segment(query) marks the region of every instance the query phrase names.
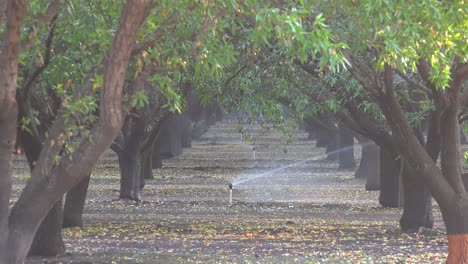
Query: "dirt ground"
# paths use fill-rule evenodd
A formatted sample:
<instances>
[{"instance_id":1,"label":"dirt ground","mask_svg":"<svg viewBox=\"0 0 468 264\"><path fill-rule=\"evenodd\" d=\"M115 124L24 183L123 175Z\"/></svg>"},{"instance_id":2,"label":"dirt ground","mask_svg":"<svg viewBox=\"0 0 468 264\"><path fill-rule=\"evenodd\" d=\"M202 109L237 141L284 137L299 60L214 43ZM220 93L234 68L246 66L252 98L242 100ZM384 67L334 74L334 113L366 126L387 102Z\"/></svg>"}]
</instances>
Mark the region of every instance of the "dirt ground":
<instances>
[{"instance_id":1,"label":"dirt ground","mask_svg":"<svg viewBox=\"0 0 468 264\"><path fill-rule=\"evenodd\" d=\"M154 170L156 179L147 182L140 203L118 200L119 172L115 155L108 153L99 163L93 173L84 215L85 227L64 230L67 253L55 258L29 258L27 263L242 263L444 263L447 247L445 232L438 209L434 208L436 220L435 228L415 235L400 234L398 227L401 210L381 208L378 203L378 192L368 192L364 190L365 180L354 179L354 171L337 170L337 164L324 159L324 149L316 149L313 141L307 141L307 134L297 131L293 133L295 141L287 145L285 136L277 132L252 129L253 141L241 142L236 127L236 120L229 120L215 125L178 158L164 161L164 169ZM22 157L18 157L15 173L14 192L16 196L29 175ZM230 182L234 182L233 195L233 205L229 205L229 193L228 186ZM360 155L360 147L355 148L357 162Z\"/></svg>"}]
</instances>

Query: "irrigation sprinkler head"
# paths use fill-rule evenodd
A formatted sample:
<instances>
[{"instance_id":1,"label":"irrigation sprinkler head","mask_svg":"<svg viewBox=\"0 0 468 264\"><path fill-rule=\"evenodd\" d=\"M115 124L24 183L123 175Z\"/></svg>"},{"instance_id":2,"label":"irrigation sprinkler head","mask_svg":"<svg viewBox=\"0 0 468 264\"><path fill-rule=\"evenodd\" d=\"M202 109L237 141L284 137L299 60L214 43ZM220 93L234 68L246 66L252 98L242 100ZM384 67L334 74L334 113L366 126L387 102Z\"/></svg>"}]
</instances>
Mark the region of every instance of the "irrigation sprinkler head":
<instances>
[{"instance_id":1,"label":"irrigation sprinkler head","mask_svg":"<svg viewBox=\"0 0 468 264\"><path fill-rule=\"evenodd\" d=\"M228 186L229 188L229 206L232 206L232 196L233 190L232 192L233 184L231 183L230 182Z\"/></svg>"}]
</instances>

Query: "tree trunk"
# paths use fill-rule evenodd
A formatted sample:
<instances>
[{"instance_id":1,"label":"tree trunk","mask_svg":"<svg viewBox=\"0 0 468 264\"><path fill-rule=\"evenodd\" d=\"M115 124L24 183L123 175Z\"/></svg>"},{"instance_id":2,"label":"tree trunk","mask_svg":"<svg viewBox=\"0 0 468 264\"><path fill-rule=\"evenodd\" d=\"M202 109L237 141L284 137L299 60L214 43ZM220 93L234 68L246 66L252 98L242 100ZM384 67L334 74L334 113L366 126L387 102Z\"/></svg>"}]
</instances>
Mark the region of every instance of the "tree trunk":
<instances>
[{"instance_id":1,"label":"tree trunk","mask_svg":"<svg viewBox=\"0 0 468 264\"><path fill-rule=\"evenodd\" d=\"M2 1L2 5L6 4L5 23L4 31L2 35L2 43L0 53L0 263L9 263L9 232L9 213L11 189L12 185L13 158L12 158L14 146L16 141L18 108L15 96L17 89L17 84L19 57L22 29L28 1Z\"/></svg>"},{"instance_id":2,"label":"tree trunk","mask_svg":"<svg viewBox=\"0 0 468 264\"><path fill-rule=\"evenodd\" d=\"M147 151L143 151L141 154L142 169L141 176L142 174L142 179L154 179L154 175L152 170L153 168L153 152L154 148L152 147L150 147ZM143 184L144 186L144 182L142 182Z\"/></svg>"},{"instance_id":3,"label":"tree trunk","mask_svg":"<svg viewBox=\"0 0 468 264\"><path fill-rule=\"evenodd\" d=\"M421 227L432 228L434 223L432 211L432 199L429 191L425 186L423 179L414 174L414 172L405 162L403 169L404 206L402 218L400 220L400 226L403 232L410 233L418 232Z\"/></svg>"},{"instance_id":4,"label":"tree trunk","mask_svg":"<svg viewBox=\"0 0 468 264\"><path fill-rule=\"evenodd\" d=\"M339 139L339 147L338 151L339 165L339 169L354 169L356 166L356 164L354 156L354 138L353 134L351 130L343 126L340 126Z\"/></svg>"},{"instance_id":5,"label":"tree trunk","mask_svg":"<svg viewBox=\"0 0 468 264\"><path fill-rule=\"evenodd\" d=\"M446 264L464 264L468 263L468 234L466 233L462 234L448 235L448 247L449 253L446 262Z\"/></svg>"},{"instance_id":6,"label":"tree trunk","mask_svg":"<svg viewBox=\"0 0 468 264\"><path fill-rule=\"evenodd\" d=\"M162 168L162 159L160 154L160 150L157 140L156 142L153 146L152 159L152 167L153 169Z\"/></svg>"},{"instance_id":7,"label":"tree trunk","mask_svg":"<svg viewBox=\"0 0 468 264\"><path fill-rule=\"evenodd\" d=\"M452 80L452 87L446 91L451 99L450 105L442 114L440 129L441 147L441 170L444 177L451 186L452 190L446 199L444 204L438 201L447 230L448 240L448 252L447 263L468 263L468 194L464 185L462 171L460 137L460 128L458 120L460 109L458 92L461 88L462 81Z\"/></svg>"},{"instance_id":8,"label":"tree trunk","mask_svg":"<svg viewBox=\"0 0 468 264\"><path fill-rule=\"evenodd\" d=\"M142 162L141 151L144 139L145 127L145 122L139 117L129 116L126 120L122 129L119 152L117 151L120 173L120 193L119 198L140 201L141 180Z\"/></svg>"},{"instance_id":9,"label":"tree trunk","mask_svg":"<svg viewBox=\"0 0 468 264\"><path fill-rule=\"evenodd\" d=\"M403 205L403 200L399 198L401 194L400 189L400 162L395 160L394 155L389 154L385 150L381 148L380 153L380 190L379 203L384 207L397 208Z\"/></svg>"},{"instance_id":10,"label":"tree trunk","mask_svg":"<svg viewBox=\"0 0 468 264\"><path fill-rule=\"evenodd\" d=\"M139 148L129 147L128 149L123 151L123 152L118 159L120 168L121 178L120 188L120 192L119 199L128 199L138 201L140 200L140 183L141 163L140 152Z\"/></svg>"},{"instance_id":11,"label":"tree trunk","mask_svg":"<svg viewBox=\"0 0 468 264\"><path fill-rule=\"evenodd\" d=\"M120 186L120 192L119 199L128 199L138 201L140 200L140 180L141 166L140 145L140 140L132 140L130 144L129 142L118 156L118 160L119 164L121 177Z\"/></svg>"},{"instance_id":12,"label":"tree trunk","mask_svg":"<svg viewBox=\"0 0 468 264\"><path fill-rule=\"evenodd\" d=\"M372 176L369 174L375 174L380 175L379 168L380 170L379 161L379 147L374 143L369 140L367 140L361 143L361 157L360 161L359 166L355 174L355 178L359 178L366 179Z\"/></svg>"},{"instance_id":13,"label":"tree trunk","mask_svg":"<svg viewBox=\"0 0 468 264\"><path fill-rule=\"evenodd\" d=\"M59 200L49 212L42 222L35 235L33 242L29 251L29 255L48 256L56 256L65 252L65 246L62 237L62 221L63 217L62 212L62 200Z\"/></svg>"},{"instance_id":14,"label":"tree trunk","mask_svg":"<svg viewBox=\"0 0 468 264\"><path fill-rule=\"evenodd\" d=\"M161 157L166 158L173 158L178 156L182 154L183 150L182 149L182 141L181 120L179 115L174 114L167 119L162 122L164 122L161 126L161 131L156 143L160 149L160 153Z\"/></svg>"},{"instance_id":15,"label":"tree trunk","mask_svg":"<svg viewBox=\"0 0 468 264\"><path fill-rule=\"evenodd\" d=\"M147 151L141 151L140 156L141 154L141 162L140 183L140 189L141 191L144 187L146 183L145 179L154 179L154 177L152 169L152 154L153 150L150 146Z\"/></svg>"},{"instance_id":16,"label":"tree trunk","mask_svg":"<svg viewBox=\"0 0 468 264\"><path fill-rule=\"evenodd\" d=\"M193 123L191 135L192 139L198 139L200 138L208 131L209 127L208 123L205 121L204 120L200 120Z\"/></svg>"},{"instance_id":17,"label":"tree trunk","mask_svg":"<svg viewBox=\"0 0 468 264\"><path fill-rule=\"evenodd\" d=\"M464 129L460 127L460 143L463 144L468 144L468 141L465 134L463 130Z\"/></svg>"},{"instance_id":18,"label":"tree trunk","mask_svg":"<svg viewBox=\"0 0 468 264\"><path fill-rule=\"evenodd\" d=\"M77 185L73 189L68 192L66 196L64 208L63 227L67 228L68 227L83 227L83 221L82 217L84 208L85 201L90 180L90 175L84 179Z\"/></svg>"},{"instance_id":19,"label":"tree trunk","mask_svg":"<svg viewBox=\"0 0 468 264\"><path fill-rule=\"evenodd\" d=\"M331 132L329 130L330 135L329 136L330 138L326 147L326 155L327 153L326 159L328 160L335 161L339 159L339 136L337 133Z\"/></svg>"},{"instance_id":20,"label":"tree trunk","mask_svg":"<svg viewBox=\"0 0 468 264\"><path fill-rule=\"evenodd\" d=\"M317 141L316 142L316 146L317 148L322 147L327 147L329 144L330 138L330 134L326 129L319 127L317 127L316 134Z\"/></svg>"},{"instance_id":21,"label":"tree trunk","mask_svg":"<svg viewBox=\"0 0 468 264\"><path fill-rule=\"evenodd\" d=\"M65 252L65 246L63 241L61 229L62 229L62 214L63 216L62 207L62 202L61 200L55 204L41 223L35 236L28 254L38 256L55 256ZM18 128L18 134L23 143L23 149L29 165L31 174L38 159L42 148L41 139L29 133Z\"/></svg>"},{"instance_id":22,"label":"tree trunk","mask_svg":"<svg viewBox=\"0 0 468 264\"><path fill-rule=\"evenodd\" d=\"M303 128L308 134L308 140L313 140L317 138L317 127L318 126L314 125L313 121L309 120L311 119L307 117L305 119L304 117L302 124L303 124Z\"/></svg>"},{"instance_id":23,"label":"tree trunk","mask_svg":"<svg viewBox=\"0 0 468 264\"><path fill-rule=\"evenodd\" d=\"M362 152L360 164L358 169L355 175L357 179L358 178L366 178L366 182L365 189L369 191L373 191L380 190L380 147L371 141L367 141L362 144Z\"/></svg>"},{"instance_id":24,"label":"tree trunk","mask_svg":"<svg viewBox=\"0 0 468 264\"><path fill-rule=\"evenodd\" d=\"M190 148L192 145L192 124L187 114L183 114L180 116L181 128L181 144L183 148Z\"/></svg>"}]
</instances>

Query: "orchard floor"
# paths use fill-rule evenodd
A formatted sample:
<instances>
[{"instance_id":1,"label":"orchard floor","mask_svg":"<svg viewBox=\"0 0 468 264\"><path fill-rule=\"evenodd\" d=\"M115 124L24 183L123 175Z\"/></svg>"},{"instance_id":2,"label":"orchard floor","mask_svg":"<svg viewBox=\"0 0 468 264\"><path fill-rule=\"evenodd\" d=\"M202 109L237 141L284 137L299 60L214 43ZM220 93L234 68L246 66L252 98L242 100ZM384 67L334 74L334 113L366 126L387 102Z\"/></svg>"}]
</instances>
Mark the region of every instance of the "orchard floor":
<instances>
[{"instance_id":1,"label":"orchard floor","mask_svg":"<svg viewBox=\"0 0 468 264\"><path fill-rule=\"evenodd\" d=\"M29 258L27 263L248 263L443 263L447 252L445 233L438 208L434 208L436 220L435 228L416 235L399 234L398 225L401 210L381 208L378 203L378 192L368 192L364 190L365 180L354 179L354 170L337 170L337 164L324 159L324 149L314 148L315 142L306 140L307 134L299 132L292 133L294 141L287 145L284 136L277 132L260 130L252 130L253 141L241 142L234 119L214 125L208 133L198 140L178 158L164 161L164 168L154 170L155 180L149 180L143 191L141 203L117 199L119 186L119 171L115 155L108 153L94 170L85 209L85 227L63 230L67 253L61 256L52 258ZM20 156L16 162L14 190L17 195L28 174L24 161ZM233 205L229 205L228 183L242 182L233 188ZM356 160L359 161L360 148L355 148ZM251 149L255 141L256 159Z\"/></svg>"}]
</instances>

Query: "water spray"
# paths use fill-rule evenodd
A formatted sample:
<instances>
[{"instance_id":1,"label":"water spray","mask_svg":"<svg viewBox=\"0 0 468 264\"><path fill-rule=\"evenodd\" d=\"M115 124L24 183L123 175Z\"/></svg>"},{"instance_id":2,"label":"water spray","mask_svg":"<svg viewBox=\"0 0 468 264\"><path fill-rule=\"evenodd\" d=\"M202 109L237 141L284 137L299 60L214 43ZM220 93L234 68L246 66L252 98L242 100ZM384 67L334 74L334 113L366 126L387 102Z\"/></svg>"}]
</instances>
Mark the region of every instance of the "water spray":
<instances>
[{"instance_id":1,"label":"water spray","mask_svg":"<svg viewBox=\"0 0 468 264\"><path fill-rule=\"evenodd\" d=\"M230 182L228 186L229 188L229 205L232 206L232 192L233 184L231 183Z\"/></svg>"},{"instance_id":2,"label":"water spray","mask_svg":"<svg viewBox=\"0 0 468 264\"><path fill-rule=\"evenodd\" d=\"M231 185L236 185L244 183L255 179L264 177L272 174L278 171L284 170L284 169L288 168L311 161L317 160L322 157L326 155L322 154L321 154L314 157L297 162L269 171L260 174L254 175L245 179L236 179L231 183L230 184L230 189L232 189ZM333 151L332 151L327 154L333 154L348 150L354 148L354 146L348 146L350 147L346 147ZM361 145L363 146L368 145L373 143L369 142L368 143L362 144Z\"/></svg>"}]
</instances>

